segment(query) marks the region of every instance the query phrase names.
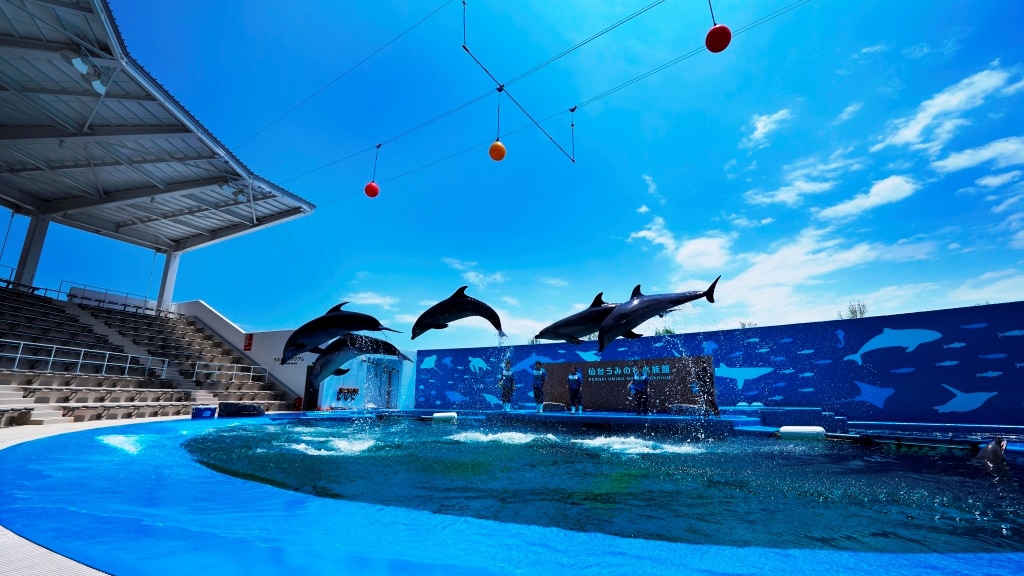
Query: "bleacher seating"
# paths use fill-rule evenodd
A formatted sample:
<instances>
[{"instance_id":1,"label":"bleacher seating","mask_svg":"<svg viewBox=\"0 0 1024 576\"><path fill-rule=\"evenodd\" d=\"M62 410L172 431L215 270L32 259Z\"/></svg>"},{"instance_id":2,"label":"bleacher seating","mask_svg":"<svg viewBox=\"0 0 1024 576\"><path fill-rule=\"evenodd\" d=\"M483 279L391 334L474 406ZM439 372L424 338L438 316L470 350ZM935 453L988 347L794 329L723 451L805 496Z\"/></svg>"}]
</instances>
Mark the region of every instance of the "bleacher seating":
<instances>
[{"instance_id":1,"label":"bleacher seating","mask_svg":"<svg viewBox=\"0 0 1024 576\"><path fill-rule=\"evenodd\" d=\"M99 302L73 304L36 294L24 287L0 287L0 426L176 415L187 414L194 404L214 404L220 401L242 401L258 405L267 411L289 409L294 405L268 381L265 369L244 364L240 357L195 322L172 314L157 315L102 306Z\"/></svg>"}]
</instances>

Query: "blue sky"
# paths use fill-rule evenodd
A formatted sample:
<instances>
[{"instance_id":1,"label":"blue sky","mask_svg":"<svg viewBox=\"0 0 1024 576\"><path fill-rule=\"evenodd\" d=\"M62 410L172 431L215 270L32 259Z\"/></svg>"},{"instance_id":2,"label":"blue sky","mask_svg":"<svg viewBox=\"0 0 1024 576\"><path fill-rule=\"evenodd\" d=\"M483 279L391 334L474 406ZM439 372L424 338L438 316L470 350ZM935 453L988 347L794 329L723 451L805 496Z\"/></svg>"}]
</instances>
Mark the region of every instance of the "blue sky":
<instances>
[{"instance_id":1,"label":"blue sky","mask_svg":"<svg viewBox=\"0 0 1024 576\"><path fill-rule=\"evenodd\" d=\"M462 50L462 8L457 1L236 152L252 169L320 206L311 217L184 254L174 299L203 299L248 331L294 327L342 299L404 331L425 307L469 283L469 293L498 308L513 343L522 343L543 326L589 303L598 291L619 302L640 282L647 293L704 288L721 273L717 304L699 303L644 328L649 333L662 324L684 331L831 319L850 301L864 301L872 315L1018 300L1024 289L1024 48L1019 39L1024 6L1018 2L813 2L738 37L722 54L703 53L576 112L575 166L534 128L504 137L509 156L499 164L487 159L486 146L408 175L392 178L494 137L496 98L489 98L381 149L377 175L383 192L373 201L360 194L373 169L372 152L298 178L293 177L377 143L494 87ZM438 6L441 0L295 3L194 0L171 4L111 0L131 54L231 148ZM702 45L711 18L702 2L671 0L509 88L537 118L557 113ZM599 2L469 1L468 44L500 79L517 75L648 3L644 0ZM36 283L55 286L65 279L154 295L163 257L83 232L52 225ZM472 319L416 339L417 348L494 344L493 329ZM716 18L736 29L789 3L716 1ZM16 217L3 264L14 265L26 221ZM544 125L564 147L569 145L569 117L563 114ZM502 128L517 129L529 121L505 101L502 108Z\"/></svg>"}]
</instances>

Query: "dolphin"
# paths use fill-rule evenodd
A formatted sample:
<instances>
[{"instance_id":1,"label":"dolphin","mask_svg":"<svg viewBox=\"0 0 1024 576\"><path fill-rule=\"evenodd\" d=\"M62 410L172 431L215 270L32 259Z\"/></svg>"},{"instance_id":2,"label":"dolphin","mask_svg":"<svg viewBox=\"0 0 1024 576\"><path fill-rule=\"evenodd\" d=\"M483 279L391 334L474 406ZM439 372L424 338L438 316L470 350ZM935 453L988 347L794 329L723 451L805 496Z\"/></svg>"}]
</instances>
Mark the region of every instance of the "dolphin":
<instances>
[{"instance_id":1,"label":"dolphin","mask_svg":"<svg viewBox=\"0 0 1024 576\"><path fill-rule=\"evenodd\" d=\"M715 377L721 377L735 379L737 382L737 390L742 389L746 380L751 380L772 372L775 368L765 367L729 367L724 364L720 364L715 370Z\"/></svg>"},{"instance_id":2,"label":"dolphin","mask_svg":"<svg viewBox=\"0 0 1024 576\"><path fill-rule=\"evenodd\" d=\"M602 323L613 311L618 304L603 302L603 292L597 294L590 306L583 310L556 322L542 329L535 337L536 339L549 340L563 340L572 344L579 344L583 342L582 338L598 331ZM640 338L639 334L630 332L624 336L628 338Z\"/></svg>"},{"instance_id":3,"label":"dolphin","mask_svg":"<svg viewBox=\"0 0 1024 576\"><path fill-rule=\"evenodd\" d=\"M994 439L983 448L981 448L975 458L985 460L990 466L995 465L1001 465L1006 463L1005 452L1007 441L998 435Z\"/></svg>"},{"instance_id":4,"label":"dolphin","mask_svg":"<svg viewBox=\"0 0 1024 576\"><path fill-rule=\"evenodd\" d=\"M997 392L985 392L965 393L955 389L942 383L942 386L955 394L955 397L943 405L934 407L939 413L952 412L966 412L974 410L978 408L990 398L998 394Z\"/></svg>"},{"instance_id":5,"label":"dolphin","mask_svg":"<svg viewBox=\"0 0 1024 576\"><path fill-rule=\"evenodd\" d=\"M642 295L640 284L635 287L629 300L617 306L600 325L599 332L599 351L603 351L611 341L620 336L626 336L635 328L644 322L657 316L662 316L678 306L705 297L709 302L714 303L714 291L720 276L704 292L694 291L656 295Z\"/></svg>"},{"instance_id":6,"label":"dolphin","mask_svg":"<svg viewBox=\"0 0 1024 576\"><path fill-rule=\"evenodd\" d=\"M373 354L395 356L403 360L412 362L412 360L403 354L392 344L383 340L363 335L348 333L339 337L327 346L314 362L309 373L309 378L314 384L318 384L329 376L337 374L343 365L354 358L362 355Z\"/></svg>"},{"instance_id":7,"label":"dolphin","mask_svg":"<svg viewBox=\"0 0 1024 576\"><path fill-rule=\"evenodd\" d=\"M375 317L362 313L340 310L347 303L342 303L330 309L325 314L302 325L291 334L284 345L281 361L282 366L296 356L308 351L320 352L319 346L343 334L360 331L381 331L400 332L383 326Z\"/></svg>"},{"instance_id":8,"label":"dolphin","mask_svg":"<svg viewBox=\"0 0 1024 576\"><path fill-rule=\"evenodd\" d=\"M885 328L882 333L865 343L857 353L843 358L847 360L853 360L862 366L862 355L873 350L889 347L904 347L908 353L912 351L921 344L939 339L942 335L935 331L920 329L910 329L896 330Z\"/></svg>"},{"instance_id":9,"label":"dolphin","mask_svg":"<svg viewBox=\"0 0 1024 576\"><path fill-rule=\"evenodd\" d=\"M479 316L488 321L498 332L499 337L505 338L498 315L490 306L465 294L466 286L462 286L448 298L430 307L418 317L412 328L411 339L414 339L431 329L442 329L447 328L449 323L461 319L473 316Z\"/></svg>"}]
</instances>

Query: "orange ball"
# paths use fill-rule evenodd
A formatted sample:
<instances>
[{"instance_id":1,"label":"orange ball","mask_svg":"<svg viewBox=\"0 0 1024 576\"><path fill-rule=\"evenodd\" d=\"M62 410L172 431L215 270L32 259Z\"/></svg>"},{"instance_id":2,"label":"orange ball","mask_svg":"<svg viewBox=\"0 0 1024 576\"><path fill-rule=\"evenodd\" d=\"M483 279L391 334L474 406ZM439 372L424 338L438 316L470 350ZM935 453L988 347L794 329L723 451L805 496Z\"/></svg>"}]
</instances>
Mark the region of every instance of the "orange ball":
<instances>
[{"instance_id":1,"label":"orange ball","mask_svg":"<svg viewBox=\"0 0 1024 576\"><path fill-rule=\"evenodd\" d=\"M491 159L497 162L501 161L505 158L506 154L506 148L500 141L496 141L489 147L489 155Z\"/></svg>"}]
</instances>

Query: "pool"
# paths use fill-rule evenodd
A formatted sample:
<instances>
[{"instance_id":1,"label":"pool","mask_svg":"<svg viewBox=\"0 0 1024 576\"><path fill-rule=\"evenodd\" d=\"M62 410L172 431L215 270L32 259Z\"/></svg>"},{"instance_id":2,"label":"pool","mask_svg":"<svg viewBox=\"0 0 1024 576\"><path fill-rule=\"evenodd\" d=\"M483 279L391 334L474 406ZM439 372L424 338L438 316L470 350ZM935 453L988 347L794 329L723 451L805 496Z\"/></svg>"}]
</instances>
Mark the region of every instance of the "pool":
<instances>
[{"instance_id":1,"label":"pool","mask_svg":"<svg viewBox=\"0 0 1024 576\"><path fill-rule=\"evenodd\" d=\"M189 571L216 574L553 574L764 574L877 573L928 574L1012 574L1024 568L1024 496L1019 465L997 472L958 453L899 454L837 443L806 443L738 437L702 442L676 442L669 436L511 429L473 421L429 424L410 420L276 423L262 420L172 421L85 431L25 443L0 451L0 524L46 547L104 571L119 574L178 574Z\"/></svg>"}]
</instances>

